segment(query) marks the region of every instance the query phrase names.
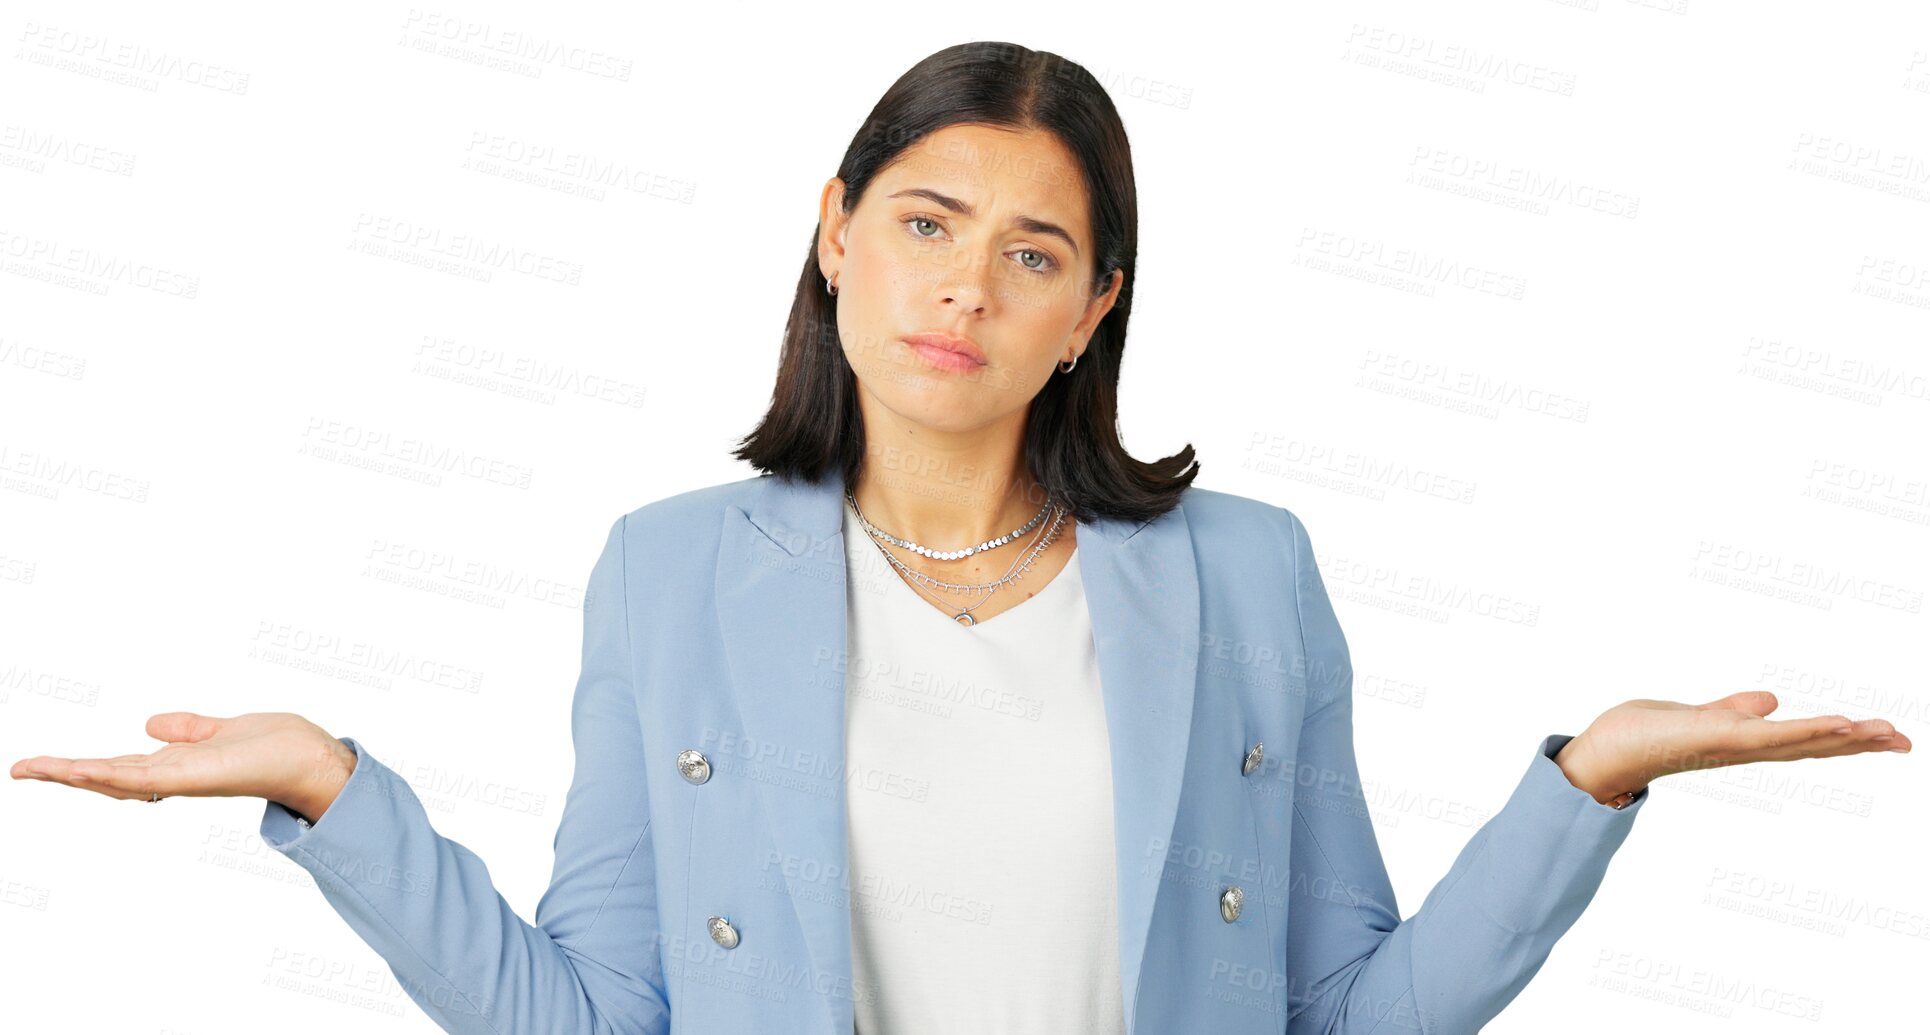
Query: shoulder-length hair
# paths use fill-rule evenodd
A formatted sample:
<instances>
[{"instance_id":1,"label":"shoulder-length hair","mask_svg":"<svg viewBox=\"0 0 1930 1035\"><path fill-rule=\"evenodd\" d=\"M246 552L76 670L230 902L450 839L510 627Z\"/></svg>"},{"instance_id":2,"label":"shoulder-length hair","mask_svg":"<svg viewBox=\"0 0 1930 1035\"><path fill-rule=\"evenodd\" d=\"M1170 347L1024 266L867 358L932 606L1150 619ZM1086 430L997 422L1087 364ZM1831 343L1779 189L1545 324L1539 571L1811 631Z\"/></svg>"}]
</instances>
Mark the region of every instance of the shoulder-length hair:
<instances>
[{"instance_id":1,"label":"shoulder-length hair","mask_svg":"<svg viewBox=\"0 0 1930 1035\"><path fill-rule=\"evenodd\" d=\"M1059 55L1008 43L980 41L954 45L930 55L903 74L880 99L848 145L837 174L844 181L843 212L853 212L875 175L924 137L949 125L969 123L1054 133L1075 157L1084 177L1096 247L1090 298L1110 288L1112 270L1124 271L1120 293L1070 374L1054 372L1031 402L1023 447L1024 458L1043 488L1082 520L1102 515L1138 521L1152 519L1173 508L1198 471L1190 444L1173 456L1147 463L1127 455L1117 429L1117 388L1135 284L1137 228L1136 186L1128 141L1120 116L1100 83L1086 68ZM769 475L815 482L835 471L853 488L866 451L855 376L840 345L833 302L816 255L821 227L814 227L785 330L770 410L732 454Z\"/></svg>"}]
</instances>

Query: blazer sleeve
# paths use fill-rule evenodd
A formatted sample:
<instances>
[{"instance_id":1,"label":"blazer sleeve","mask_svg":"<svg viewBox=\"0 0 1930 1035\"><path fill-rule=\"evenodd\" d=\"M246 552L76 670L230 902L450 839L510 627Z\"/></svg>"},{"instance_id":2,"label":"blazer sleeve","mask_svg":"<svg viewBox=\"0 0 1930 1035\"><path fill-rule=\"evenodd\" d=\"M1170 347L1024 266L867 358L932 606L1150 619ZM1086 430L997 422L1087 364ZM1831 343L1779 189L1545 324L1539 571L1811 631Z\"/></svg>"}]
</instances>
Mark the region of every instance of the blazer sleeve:
<instances>
[{"instance_id":1,"label":"blazer sleeve","mask_svg":"<svg viewBox=\"0 0 1930 1035\"><path fill-rule=\"evenodd\" d=\"M1506 805L1477 830L1413 916L1402 921L1361 787L1353 741L1350 655L1301 521L1282 507L1290 527L1295 585L1306 660L1307 705L1298 744L1292 824L1288 934L1288 1035L1461 1034L1477 1032L1522 990L1592 898L1648 795L1646 788L1621 811L1601 804L1570 782L1552 758L1573 736L1554 733L1542 739ZM1442 750L1439 763L1463 761Z\"/></svg>"},{"instance_id":2,"label":"blazer sleeve","mask_svg":"<svg viewBox=\"0 0 1930 1035\"><path fill-rule=\"evenodd\" d=\"M594 566L585 596L582 665L573 700L574 775L554 840L555 861L551 883L535 909L535 926L522 921L496 890L483 861L459 843L437 833L409 784L352 738L340 738L356 752L356 766L335 801L312 826L279 803L268 802L259 828L262 840L312 873L324 898L389 965L407 994L445 1031L473 1035L555 1032L664 1035L671 1016L664 986L642 742L631 679L622 518L618 518Z\"/></svg>"}]
</instances>

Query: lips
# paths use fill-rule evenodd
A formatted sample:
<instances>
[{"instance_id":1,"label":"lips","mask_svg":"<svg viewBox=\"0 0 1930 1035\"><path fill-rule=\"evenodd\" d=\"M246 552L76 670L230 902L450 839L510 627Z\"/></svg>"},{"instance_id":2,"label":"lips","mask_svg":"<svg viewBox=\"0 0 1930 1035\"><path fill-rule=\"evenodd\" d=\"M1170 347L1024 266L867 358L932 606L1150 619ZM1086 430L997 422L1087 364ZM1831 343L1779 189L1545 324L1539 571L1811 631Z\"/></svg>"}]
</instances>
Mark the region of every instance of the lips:
<instances>
[{"instance_id":1,"label":"lips","mask_svg":"<svg viewBox=\"0 0 1930 1035\"><path fill-rule=\"evenodd\" d=\"M940 332L929 332L907 336L902 340L916 350L929 356L934 352L949 354L956 357L946 364L973 367L986 365L987 359L983 352L969 339ZM943 355L932 358L943 360Z\"/></svg>"}]
</instances>

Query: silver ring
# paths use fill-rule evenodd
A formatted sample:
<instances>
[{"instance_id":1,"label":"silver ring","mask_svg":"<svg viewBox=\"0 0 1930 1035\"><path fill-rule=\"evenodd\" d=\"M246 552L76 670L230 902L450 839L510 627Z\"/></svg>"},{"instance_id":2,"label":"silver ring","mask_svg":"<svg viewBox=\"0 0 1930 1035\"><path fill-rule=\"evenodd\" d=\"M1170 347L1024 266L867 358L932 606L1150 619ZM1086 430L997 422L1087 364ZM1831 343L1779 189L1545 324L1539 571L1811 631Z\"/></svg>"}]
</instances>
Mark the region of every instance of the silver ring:
<instances>
[{"instance_id":1,"label":"silver ring","mask_svg":"<svg viewBox=\"0 0 1930 1035\"><path fill-rule=\"evenodd\" d=\"M157 792L151 792L151 796L148 800L148 803L155 803L163 799Z\"/></svg>"}]
</instances>

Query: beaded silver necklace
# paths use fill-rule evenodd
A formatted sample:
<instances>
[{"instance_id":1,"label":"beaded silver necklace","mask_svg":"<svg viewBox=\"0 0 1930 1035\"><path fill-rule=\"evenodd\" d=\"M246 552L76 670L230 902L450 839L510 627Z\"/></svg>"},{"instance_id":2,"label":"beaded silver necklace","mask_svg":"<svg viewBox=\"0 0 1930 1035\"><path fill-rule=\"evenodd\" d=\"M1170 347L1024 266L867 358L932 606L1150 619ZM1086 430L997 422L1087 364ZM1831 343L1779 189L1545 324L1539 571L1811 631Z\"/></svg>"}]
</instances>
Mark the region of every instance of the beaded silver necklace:
<instances>
[{"instance_id":1,"label":"beaded silver necklace","mask_svg":"<svg viewBox=\"0 0 1930 1035\"><path fill-rule=\"evenodd\" d=\"M984 603L1001 587L1021 579L1029 572L1037 558L1056 539L1059 528L1070 512L1048 501L1046 509L1055 512L1051 526L1035 538L1031 549L1011 566L1004 575L988 583L955 584L936 579L912 568L890 552L879 539L885 539L898 546L904 542L877 530L863 516L852 495L847 492L847 499L861 524L887 562L912 582L956 590L982 590L986 595L970 606L955 610L952 616L954 620L968 626L976 624L977 620L971 612ZM1043 512L1014 533L970 550L974 552L1003 545L1037 524ZM943 600L921 590L921 594L949 610L957 609L956 603ZM914 545L904 547L933 556Z\"/></svg>"},{"instance_id":2,"label":"beaded silver necklace","mask_svg":"<svg viewBox=\"0 0 1930 1035\"><path fill-rule=\"evenodd\" d=\"M938 560L956 560L971 556L979 552L999 547L1013 541L1035 527L1052 508L1053 502L1049 500L1034 517L1024 525L1011 532L974 546L952 551L937 551L925 546L894 537L873 525L863 517L852 493L847 492L847 498L865 530L875 539L880 539L900 548Z\"/></svg>"}]
</instances>

